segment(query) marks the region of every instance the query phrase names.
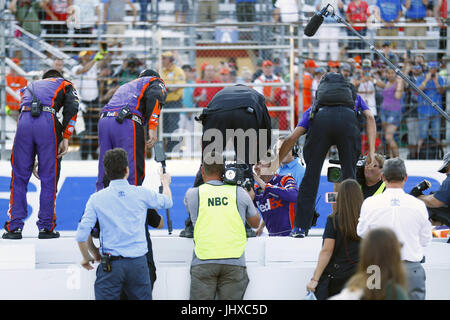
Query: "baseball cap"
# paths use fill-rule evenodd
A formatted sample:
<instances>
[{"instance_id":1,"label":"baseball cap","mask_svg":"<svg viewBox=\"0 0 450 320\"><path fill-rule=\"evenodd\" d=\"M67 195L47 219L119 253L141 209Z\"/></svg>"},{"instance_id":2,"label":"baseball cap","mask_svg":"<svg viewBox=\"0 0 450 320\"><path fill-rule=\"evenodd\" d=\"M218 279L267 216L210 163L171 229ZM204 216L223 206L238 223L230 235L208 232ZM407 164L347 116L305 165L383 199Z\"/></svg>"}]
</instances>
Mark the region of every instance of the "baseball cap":
<instances>
[{"instance_id":1,"label":"baseball cap","mask_svg":"<svg viewBox=\"0 0 450 320\"><path fill-rule=\"evenodd\" d=\"M362 63L362 66L363 68L368 67L370 68L372 65L371 60L369 59L364 59Z\"/></svg>"},{"instance_id":2,"label":"baseball cap","mask_svg":"<svg viewBox=\"0 0 450 320\"><path fill-rule=\"evenodd\" d=\"M273 66L273 65L272 61L268 60L266 60L262 62L262 65L263 67L268 66Z\"/></svg>"},{"instance_id":3,"label":"baseball cap","mask_svg":"<svg viewBox=\"0 0 450 320\"><path fill-rule=\"evenodd\" d=\"M446 173L447 170L446 169L449 164L450 160L450 152L447 152L444 156L443 160L443 164L442 165L438 171L438 172L445 173Z\"/></svg>"},{"instance_id":4,"label":"baseball cap","mask_svg":"<svg viewBox=\"0 0 450 320\"><path fill-rule=\"evenodd\" d=\"M422 66L419 64L413 66L413 70L422 70Z\"/></svg>"},{"instance_id":5,"label":"baseball cap","mask_svg":"<svg viewBox=\"0 0 450 320\"><path fill-rule=\"evenodd\" d=\"M319 67L320 68L316 68L315 71L315 73L325 73L325 70L324 69Z\"/></svg>"},{"instance_id":6,"label":"baseball cap","mask_svg":"<svg viewBox=\"0 0 450 320\"><path fill-rule=\"evenodd\" d=\"M229 69L225 68L223 68L220 70L220 74L226 75L231 73L230 72Z\"/></svg>"},{"instance_id":7,"label":"baseball cap","mask_svg":"<svg viewBox=\"0 0 450 320\"><path fill-rule=\"evenodd\" d=\"M160 56L165 57L172 57L174 56L172 52L171 51L167 51L161 54L163 55Z\"/></svg>"},{"instance_id":8,"label":"baseball cap","mask_svg":"<svg viewBox=\"0 0 450 320\"><path fill-rule=\"evenodd\" d=\"M81 57L86 56L84 55L89 55L90 57L91 53L92 52L85 50L84 50L80 52L78 56Z\"/></svg>"},{"instance_id":9,"label":"baseball cap","mask_svg":"<svg viewBox=\"0 0 450 320\"><path fill-rule=\"evenodd\" d=\"M13 62L17 65L21 64L20 63L20 59L17 58L13 58L11 59L12 61Z\"/></svg>"},{"instance_id":10,"label":"baseball cap","mask_svg":"<svg viewBox=\"0 0 450 320\"><path fill-rule=\"evenodd\" d=\"M338 61L331 61L331 59L328 63L328 66L331 68L339 68L339 66L340 66Z\"/></svg>"},{"instance_id":11,"label":"baseball cap","mask_svg":"<svg viewBox=\"0 0 450 320\"><path fill-rule=\"evenodd\" d=\"M316 64L314 60L305 60L304 64L304 68L317 68L320 67Z\"/></svg>"}]
</instances>

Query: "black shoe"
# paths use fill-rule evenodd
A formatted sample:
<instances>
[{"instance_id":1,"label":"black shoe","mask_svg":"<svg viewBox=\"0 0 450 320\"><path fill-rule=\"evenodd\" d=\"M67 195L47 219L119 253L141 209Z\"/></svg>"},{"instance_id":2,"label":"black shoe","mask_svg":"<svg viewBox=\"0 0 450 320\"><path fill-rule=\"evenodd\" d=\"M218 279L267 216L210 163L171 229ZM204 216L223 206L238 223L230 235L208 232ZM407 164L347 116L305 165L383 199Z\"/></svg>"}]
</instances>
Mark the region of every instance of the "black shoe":
<instances>
[{"instance_id":1,"label":"black shoe","mask_svg":"<svg viewBox=\"0 0 450 320\"><path fill-rule=\"evenodd\" d=\"M22 239L22 230L21 228L17 228L13 230L5 233L2 236L3 239L17 240Z\"/></svg>"},{"instance_id":2,"label":"black shoe","mask_svg":"<svg viewBox=\"0 0 450 320\"><path fill-rule=\"evenodd\" d=\"M294 227L290 234L290 237L297 238L303 238L305 237L307 232L305 232L305 230L297 228L299 227Z\"/></svg>"},{"instance_id":3,"label":"black shoe","mask_svg":"<svg viewBox=\"0 0 450 320\"><path fill-rule=\"evenodd\" d=\"M185 223L185 229L180 232L179 236L182 237L189 238L193 238L193 234L194 228L192 223L190 219L188 219Z\"/></svg>"},{"instance_id":4,"label":"black shoe","mask_svg":"<svg viewBox=\"0 0 450 320\"><path fill-rule=\"evenodd\" d=\"M60 236L59 232L58 232L54 230L50 231L46 229L40 229L38 238L41 239L48 239L59 238Z\"/></svg>"}]
</instances>

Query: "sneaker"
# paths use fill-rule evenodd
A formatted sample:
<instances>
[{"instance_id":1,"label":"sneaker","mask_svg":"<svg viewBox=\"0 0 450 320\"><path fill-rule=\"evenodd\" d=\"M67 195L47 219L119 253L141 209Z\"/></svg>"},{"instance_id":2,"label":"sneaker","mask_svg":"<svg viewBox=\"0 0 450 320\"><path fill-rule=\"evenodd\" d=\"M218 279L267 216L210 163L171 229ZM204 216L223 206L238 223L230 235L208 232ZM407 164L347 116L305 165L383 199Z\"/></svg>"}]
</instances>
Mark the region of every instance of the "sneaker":
<instances>
[{"instance_id":1,"label":"sneaker","mask_svg":"<svg viewBox=\"0 0 450 320\"><path fill-rule=\"evenodd\" d=\"M302 229L297 228L299 227L294 227L290 234L290 237L297 238L304 238L306 236L306 232Z\"/></svg>"},{"instance_id":2,"label":"sneaker","mask_svg":"<svg viewBox=\"0 0 450 320\"><path fill-rule=\"evenodd\" d=\"M22 230L21 228L17 228L13 230L8 232L5 232L2 236L3 239L17 240L22 239Z\"/></svg>"},{"instance_id":3,"label":"sneaker","mask_svg":"<svg viewBox=\"0 0 450 320\"><path fill-rule=\"evenodd\" d=\"M180 232L179 236L182 237L189 238L193 238L193 232L194 230L193 225L190 219L188 219L185 223L185 229Z\"/></svg>"},{"instance_id":4,"label":"sneaker","mask_svg":"<svg viewBox=\"0 0 450 320\"><path fill-rule=\"evenodd\" d=\"M59 238L60 236L59 232L58 232L54 230L50 231L46 229L40 229L38 238L41 239L48 239Z\"/></svg>"}]
</instances>

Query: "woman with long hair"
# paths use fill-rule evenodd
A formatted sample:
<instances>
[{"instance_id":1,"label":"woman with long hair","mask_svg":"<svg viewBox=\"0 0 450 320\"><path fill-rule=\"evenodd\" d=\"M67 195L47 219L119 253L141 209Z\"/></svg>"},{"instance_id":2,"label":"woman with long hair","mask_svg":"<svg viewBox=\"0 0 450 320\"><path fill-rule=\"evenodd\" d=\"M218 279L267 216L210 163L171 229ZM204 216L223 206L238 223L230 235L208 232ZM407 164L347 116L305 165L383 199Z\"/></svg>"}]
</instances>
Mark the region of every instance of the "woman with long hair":
<instances>
[{"instance_id":1,"label":"woman with long hair","mask_svg":"<svg viewBox=\"0 0 450 320\"><path fill-rule=\"evenodd\" d=\"M406 275L401 258L401 246L394 232L388 228L377 228L370 231L361 242L360 257L357 273L350 279L342 293L330 299L347 299L382 300L408 300Z\"/></svg>"},{"instance_id":2,"label":"woman with long hair","mask_svg":"<svg viewBox=\"0 0 450 320\"><path fill-rule=\"evenodd\" d=\"M355 273L357 264L359 260L359 247L360 239L356 232L359 215L363 199L361 188L357 181L352 179L346 179L338 187L338 193L336 203L336 210L328 217L323 237L323 244L313 276L307 286L307 290L315 293L317 299L322 300L327 298L340 292L349 278Z\"/></svg>"},{"instance_id":3,"label":"woman with long hair","mask_svg":"<svg viewBox=\"0 0 450 320\"><path fill-rule=\"evenodd\" d=\"M398 157L399 153L398 146L394 138L395 133L400 124L402 117L402 99L404 91L404 85L403 80L399 77L397 77L395 71L391 69L386 70L387 81L385 82L377 78L376 85L383 88L383 102L380 111L380 116L384 133L385 142L387 150L386 153L389 157L390 153L393 158Z\"/></svg>"}]
</instances>

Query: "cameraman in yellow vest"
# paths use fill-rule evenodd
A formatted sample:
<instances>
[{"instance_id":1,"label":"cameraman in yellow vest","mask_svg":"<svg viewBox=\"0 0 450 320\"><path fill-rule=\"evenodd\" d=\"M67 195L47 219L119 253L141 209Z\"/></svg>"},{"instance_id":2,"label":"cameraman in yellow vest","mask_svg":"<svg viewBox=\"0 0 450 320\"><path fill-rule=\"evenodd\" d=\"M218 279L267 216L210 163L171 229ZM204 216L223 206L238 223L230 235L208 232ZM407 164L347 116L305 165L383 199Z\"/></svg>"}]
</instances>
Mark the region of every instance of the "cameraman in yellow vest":
<instances>
[{"instance_id":1,"label":"cameraman in yellow vest","mask_svg":"<svg viewBox=\"0 0 450 320\"><path fill-rule=\"evenodd\" d=\"M246 219L253 229L259 226L260 218L252 200L252 195L240 186L223 184L222 178L224 171L224 166L222 157L214 158L214 155L208 154L203 157L202 170L202 176L205 183L198 187L189 189L185 196L184 202L194 226L194 253L191 265L191 277L190 300L213 300L217 296L221 300L239 300L243 299L249 280L246 269L245 250L247 239L244 224Z\"/></svg>"}]
</instances>

